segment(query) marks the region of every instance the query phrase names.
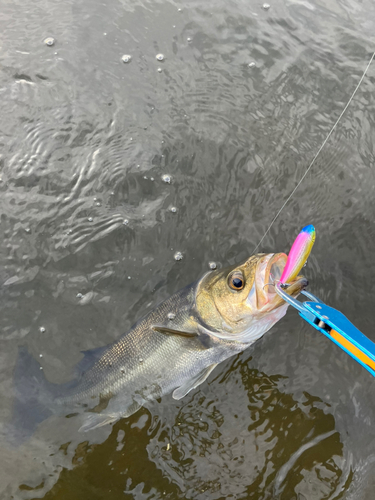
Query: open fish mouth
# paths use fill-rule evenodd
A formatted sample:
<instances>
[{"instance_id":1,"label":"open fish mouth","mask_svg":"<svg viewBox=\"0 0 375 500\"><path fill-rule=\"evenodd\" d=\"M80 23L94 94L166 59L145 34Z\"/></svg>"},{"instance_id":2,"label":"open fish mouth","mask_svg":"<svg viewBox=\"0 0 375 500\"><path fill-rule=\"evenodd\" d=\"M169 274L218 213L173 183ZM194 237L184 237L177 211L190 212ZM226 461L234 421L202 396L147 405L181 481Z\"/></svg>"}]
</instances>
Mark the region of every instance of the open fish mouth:
<instances>
[{"instance_id":1,"label":"open fish mouth","mask_svg":"<svg viewBox=\"0 0 375 500\"><path fill-rule=\"evenodd\" d=\"M259 262L257 266L255 279L256 283L257 297L257 306L259 311L269 311L281 305L284 301L277 295L275 288L275 284L279 282L287 261L287 255L283 253L265 255ZM302 276L298 276L293 281L288 284L287 293L295 298L308 284L307 279Z\"/></svg>"}]
</instances>

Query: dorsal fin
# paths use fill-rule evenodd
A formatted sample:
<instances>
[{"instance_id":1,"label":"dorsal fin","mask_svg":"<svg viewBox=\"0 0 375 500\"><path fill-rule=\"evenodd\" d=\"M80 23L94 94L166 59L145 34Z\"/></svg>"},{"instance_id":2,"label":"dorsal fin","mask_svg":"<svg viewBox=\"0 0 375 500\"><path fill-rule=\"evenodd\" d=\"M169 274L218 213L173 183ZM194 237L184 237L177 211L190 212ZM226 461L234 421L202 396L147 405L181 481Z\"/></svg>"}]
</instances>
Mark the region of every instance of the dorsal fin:
<instances>
[{"instance_id":1,"label":"dorsal fin","mask_svg":"<svg viewBox=\"0 0 375 500\"><path fill-rule=\"evenodd\" d=\"M85 351L81 351L84 356L77 364L75 367L75 372L77 376L81 376L87 371L102 357L103 353L107 350L108 346L103 346Z\"/></svg>"}]
</instances>

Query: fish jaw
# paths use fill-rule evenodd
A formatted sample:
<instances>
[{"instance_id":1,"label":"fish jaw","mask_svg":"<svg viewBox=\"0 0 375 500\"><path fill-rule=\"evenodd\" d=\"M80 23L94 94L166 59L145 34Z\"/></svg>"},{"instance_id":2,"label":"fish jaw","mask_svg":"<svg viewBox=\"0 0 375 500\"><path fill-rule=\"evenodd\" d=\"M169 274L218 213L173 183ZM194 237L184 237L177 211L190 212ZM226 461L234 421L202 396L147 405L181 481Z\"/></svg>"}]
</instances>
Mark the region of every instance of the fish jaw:
<instances>
[{"instance_id":1,"label":"fish jaw","mask_svg":"<svg viewBox=\"0 0 375 500\"><path fill-rule=\"evenodd\" d=\"M283 253L265 255L263 259L258 263L255 275L255 283L249 295L249 299L254 310L261 314L262 313L269 312L283 304L284 302L276 292L275 284L280 282L280 276L284 273L287 262L287 256ZM308 281L302 276L296 276L289 284L287 291L294 299L308 285Z\"/></svg>"},{"instance_id":2,"label":"fish jaw","mask_svg":"<svg viewBox=\"0 0 375 500\"><path fill-rule=\"evenodd\" d=\"M249 295L254 312L248 325L241 333L232 336L232 339L250 344L254 342L262 336L278 322L286 313L289 305L276 293L274 283L279 282L279 278L283 271L286 259L286 254L272 254L265 256L265 261L258 263L254 285ZM307 278L298 275L289 285L286 292L295 299L299 294L308 284Z\"/></svg>"},{"instance_id":3,"label":"fish jaw","mask_svg":"<svg viewBox=\"0 0 375 500\"><path fill-rule=\"evenodd\" d=\"M255 311L262 312L273 310L276 305L274 302L277 295L275 290L274 283L280 279L287 261L287 256L283 253L279 253L275 254L268 254L258 261L253 289L249 296L256 297L256 304L253 297L253 301L252 305Z\"/></svg>"},{"instance_id":4,"label":"fish jaw","mask_svg":"<svg viewBox=\"0 0 375 500\"><path fill-rule=\"evenodd\" d=\"M242 332L235 334L231 336L231 340L244 343L250 345L260 338L268 331L279 321L284 317L286 313L289 305L283 302L273 309L258 316L254 316L247 326Z\"/></svg>"}]
</instances>

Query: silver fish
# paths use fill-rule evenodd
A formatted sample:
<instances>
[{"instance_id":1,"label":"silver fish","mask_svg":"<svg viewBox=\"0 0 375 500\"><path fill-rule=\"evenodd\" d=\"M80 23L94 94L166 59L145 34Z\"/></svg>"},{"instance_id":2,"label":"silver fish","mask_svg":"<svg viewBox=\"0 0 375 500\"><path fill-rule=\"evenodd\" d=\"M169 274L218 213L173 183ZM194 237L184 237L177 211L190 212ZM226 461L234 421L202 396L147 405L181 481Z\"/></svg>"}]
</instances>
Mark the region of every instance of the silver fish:
<instances>
[{"instance_id":1,"label":"silver fish","mask_svg":"<svg viewBox=\"0 0 375 500\"><path fill-rule=\"evenodd\" d=\"M285 254L256 254L237 266L209 272L198 281L177 292L149 313L113 344L85 352L82 360L77 367L78 377L66 384L56 385L46 380L37 362L23 347L20 351L15 373L15 421L33 431L37 424L53 413L57 414L84 413L84 423L79 430L88 431L131 415L147 402L172 392L174 399L179 399L204 382L212 371L219 363L249 347L285 315L288 305L276 294L271 282L281 276L287 258ZM299 275L288 287L288 293L296 297L308 282Z\"/></svg>"}]
</instances>

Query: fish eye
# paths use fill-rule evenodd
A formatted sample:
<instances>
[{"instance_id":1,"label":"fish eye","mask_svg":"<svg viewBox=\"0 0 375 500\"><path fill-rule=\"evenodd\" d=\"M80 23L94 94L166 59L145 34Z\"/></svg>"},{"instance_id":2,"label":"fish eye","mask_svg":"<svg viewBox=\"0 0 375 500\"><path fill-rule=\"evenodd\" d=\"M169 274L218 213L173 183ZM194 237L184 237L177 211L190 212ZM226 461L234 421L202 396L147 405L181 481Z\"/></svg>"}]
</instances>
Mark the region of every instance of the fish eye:
<instances>
[{"instance_id":1,"label":"fish eye","mask_svg":"<svg viewBox=\"0 0 375 500\"><path fill-rule=\"evenodd\" d=\"M228 281L229 287L233 289L238 291L243 289L245 284L245 281L242 272L238 271L236 271L230 275Z\"/></svg>"}]
</instances>

